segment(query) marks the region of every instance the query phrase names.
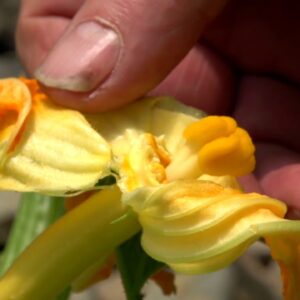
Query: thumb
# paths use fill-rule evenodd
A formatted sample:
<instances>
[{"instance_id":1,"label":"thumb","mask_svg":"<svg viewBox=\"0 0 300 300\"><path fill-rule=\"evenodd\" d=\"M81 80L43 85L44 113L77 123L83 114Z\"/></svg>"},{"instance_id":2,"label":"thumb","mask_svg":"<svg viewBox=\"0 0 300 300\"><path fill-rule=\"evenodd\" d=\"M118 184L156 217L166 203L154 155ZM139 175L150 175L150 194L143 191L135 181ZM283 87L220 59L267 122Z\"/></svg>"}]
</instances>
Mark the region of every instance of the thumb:
<instances>
[{"instance_id":1,"label":"thumb","mask_svg":"<svg viewBox=\"0 0 300 300\"><path fill-rule=\"evenodd\" d=\"M35 73L36 76L46 88L52 97L62 104L78 109L92 111L114 108L139 97L147 92L162 80L168 73L184 56L196 42L205 24L219 12L224 5L225 0L181 0L171 1L151 0L113 0L109 1L87 0L81 7L61 37L49 53Z\"/></svg>"}]
</instances>

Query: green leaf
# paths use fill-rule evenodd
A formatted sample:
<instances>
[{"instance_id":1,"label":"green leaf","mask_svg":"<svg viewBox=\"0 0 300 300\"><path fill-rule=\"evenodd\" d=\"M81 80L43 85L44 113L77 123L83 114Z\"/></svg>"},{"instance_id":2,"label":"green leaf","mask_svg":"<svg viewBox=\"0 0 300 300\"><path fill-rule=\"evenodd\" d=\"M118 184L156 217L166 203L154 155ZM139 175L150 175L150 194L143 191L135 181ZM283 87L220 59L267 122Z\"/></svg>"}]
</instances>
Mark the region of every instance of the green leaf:
<instances>
[{"instance_id":1,"label":"green leaf","mask_svg":"<svg viewBox=\"0 0 300 300\"><path fill-rule=\"evenodd\" d=\"M71 293L71 289L70 287L66 289L58 296L57 296L55 300L68 300Z\"/></svg>"},{"instance_id":2,"label":"green leaf","mask_svg":"<svg viewBox=\"0 0 300 300\"><path fill-rule=\"evenodd\" d=\"M108 176L107 176L103 178L99 179L95 186L96 187L107 186L112 185L116 183L116 179L115 176L110 175Z\"/></svg>"},{"instance_id":3,"label":"green leaf","mask_svg":"<svg viewBox=\"0 0 300 300\"><path fill-rule=\"evenodd\" d=\"M148 279L150 277L156 272L164 266L164 264L153 259L145 253L141 246L140 241L140 234L138 234L133 237L121 245L117 250L117 265L120 272L123 284L127 298L127 300L139 300L143 298L141 291L142 288Z\"/></svg>"}]
</instances>

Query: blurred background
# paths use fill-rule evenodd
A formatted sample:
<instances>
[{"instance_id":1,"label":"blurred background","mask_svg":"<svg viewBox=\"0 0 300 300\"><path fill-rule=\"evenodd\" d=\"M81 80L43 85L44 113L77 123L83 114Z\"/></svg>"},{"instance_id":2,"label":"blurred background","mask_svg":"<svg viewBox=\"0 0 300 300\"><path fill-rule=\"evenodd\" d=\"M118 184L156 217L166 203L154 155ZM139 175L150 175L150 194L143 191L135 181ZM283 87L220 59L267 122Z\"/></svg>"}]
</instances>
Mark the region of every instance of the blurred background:
<instances>
[{"instance_id":1,"label":"blurred background","mask_svg":"<svg viewBox=\"0 0 300 300\"><path fill-rule=\"evenodd\" d=\"M14 34L18 11L19 0L0 0L0 73L1 77L15 76L21 73L21 67L16 58L14 50Z\"/></svg>"},{"instance_id":2,"label":"blurred background","mask_svg":"<svg viewBox=\"0 0 300 300\"><path fill-rule=\"evenodd\" d=\"M162 295L160 289L151 282L147 284L144 291L146 300L161 300L165 299L174 300L261 300L277 300L281 299L281 287L279 277L279 272L276 264L271 260L267 249L262 243L258 242L233 265L221 271L203 276L194 276L192 277L180 275L176 277L177 290L177 294L167 297ZM7 77L18 76L24 73L15 53L14 36L15 26L17 19L19 0L0 0L0 78ZM120 280L116 271L110 279L83 293L73 296L71 300L120 300L125 299ZM16 193L0 192L0 250L4 248L18 204L19 195Z\"/></svg>"}]
</instances>

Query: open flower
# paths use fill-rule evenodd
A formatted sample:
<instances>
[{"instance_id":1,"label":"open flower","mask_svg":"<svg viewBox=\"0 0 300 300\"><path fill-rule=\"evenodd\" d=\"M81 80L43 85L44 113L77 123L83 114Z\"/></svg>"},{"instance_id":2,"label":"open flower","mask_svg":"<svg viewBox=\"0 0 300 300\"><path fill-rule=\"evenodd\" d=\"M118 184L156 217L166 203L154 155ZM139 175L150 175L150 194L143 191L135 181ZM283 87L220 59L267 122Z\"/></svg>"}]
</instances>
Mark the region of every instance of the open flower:
<instances>
[{"instance_id":1,"label":"open flower","mask_svg":"<svg viewBox=\"0 0 300 300\"><path fill-rule=\"evenodd\" d=\"M0 128L1 158L0 189L12 189L20 191L35 191L49 194L66 195L93 189L102 178L109 175L117 176L119 185L123 191L129 191L141 186L150 186L177 179L196 178L202 174L219 175L244 175L254 168L254 148L248 134L236 125L234 120L228 117L207 117L202 119L205 113L179 103L172 98L149 98L129 105L125 108L99 114L84 114L55 105L40 91L36 81L21 79L0 80L0 113L4 121Z\"/></svg>"},{"instance_id":2,"label":"open flower","mask_svg":"<svg viewBox=\"0 0 300 300\"><path fill-rule=\"evenodd\" d=\"M165 263L178 272L193 274L214 271L232 262L252 243L263 236L270 246L274 257L278 260L283 271L286 299L295 300L300 291L296 283L299 276L299 222L283 220L287 208L282 202L256 193L244 194L239 187L236 177L251 172L255 164L253 144L247 132L239 127L233 119L228 117L208 116L198 110L186 106L170 98L146 98L115 111L96 114L83 114L54 105L40 90L35 81L12 79L0 81L0 117L4 121L0 128L0 188L21 191L34 191L57 195L68 195L101 188L80 205L69 212L52 226L25 251L0 282L0 299L51 299L83 272L102 262L117 246L142 229L142 246L150 256ZM117 184L110 186L100 185L107 176L114 176ZM48 264L43 262L47 253L51 253ZM61 248L61 241L69 241Z\"/></svg>"}]
</instances>

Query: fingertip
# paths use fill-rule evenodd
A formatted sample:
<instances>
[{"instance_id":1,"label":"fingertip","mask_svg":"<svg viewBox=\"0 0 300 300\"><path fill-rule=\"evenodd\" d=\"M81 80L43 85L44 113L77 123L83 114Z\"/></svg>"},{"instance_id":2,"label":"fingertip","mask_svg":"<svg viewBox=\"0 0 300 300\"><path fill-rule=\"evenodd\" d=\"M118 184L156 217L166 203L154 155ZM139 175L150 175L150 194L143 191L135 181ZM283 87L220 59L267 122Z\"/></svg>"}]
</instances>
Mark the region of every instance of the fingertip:
<instances>
[{"instance_id":1,"label":"fingertip","mask_svg":"<svg viewBox=\"0 0 300 300\"><path fill-rule=\"evenodd\" d=\"M105 89L99 89L99 88L89 92L77 92L67 91L63 89L54 88L43 85L40 81L41 88L46 95L54 102L62 106L72 109L78 110L82 112L89 113L93 113L111 110L116 109L130 102L139 98L139 97L134 98L137 93L135 92L131 94L127 91L126 95L122 90L116 89L106 91Z\"/></svg>"},{"instance_id":2,"label":"fingertip","mask_svg":"<svg viewBox=\"0 0 300 300\"><path fill-rule=\"evenodd\" d=\"M201 109L211 114L229 114L235 97L235 75L231 67L225 60L221 58L208 46L199 44L193 48L168 76L165 80L160 83L151 93L151 95L167 95L172 96L187 104Z\"/></svg>"},{"instance_id":3,"label":"fingertip","mask_svg":"<svg viewBox=\"0 0 300 300\"><path fill-rule=\"evenodd\" d=\"M198 39L199 35L208 19L224 2L223 0L207 1L189 0L190 5L180 2L173 3L165 2L159 2L155 4L142 0L137 3L125 2L120 0L104 1L89 0L85 2L69 26L67 31L59 41L36 72L36 76L43 84L49 88L49 93L56 96L55 100L77 109L89 110L93 107L98 110L117 107L142 96L162 80L190 49ZM71 94L76 100L65 100L70 98ZM69 91L69 95L65 93L62 90ZM57 93L52 89L58 89ZM77 96L72 92L78 92Z\"/></svg>"},{"instance_id":4,"label":"fingertip","mask_svg":"<svg viewBox=\"0 0 300 300\"><path fill-rule=\"evenodd\" d=\"M264 193L285 202L290 206L300 209L300 202L299 197L300 189L299 185L300 175L300 156L298 153L287 148L279 145L267 143L259 143L257 146L257 165L256 174Z\"/></svg>"}]
</instances>

